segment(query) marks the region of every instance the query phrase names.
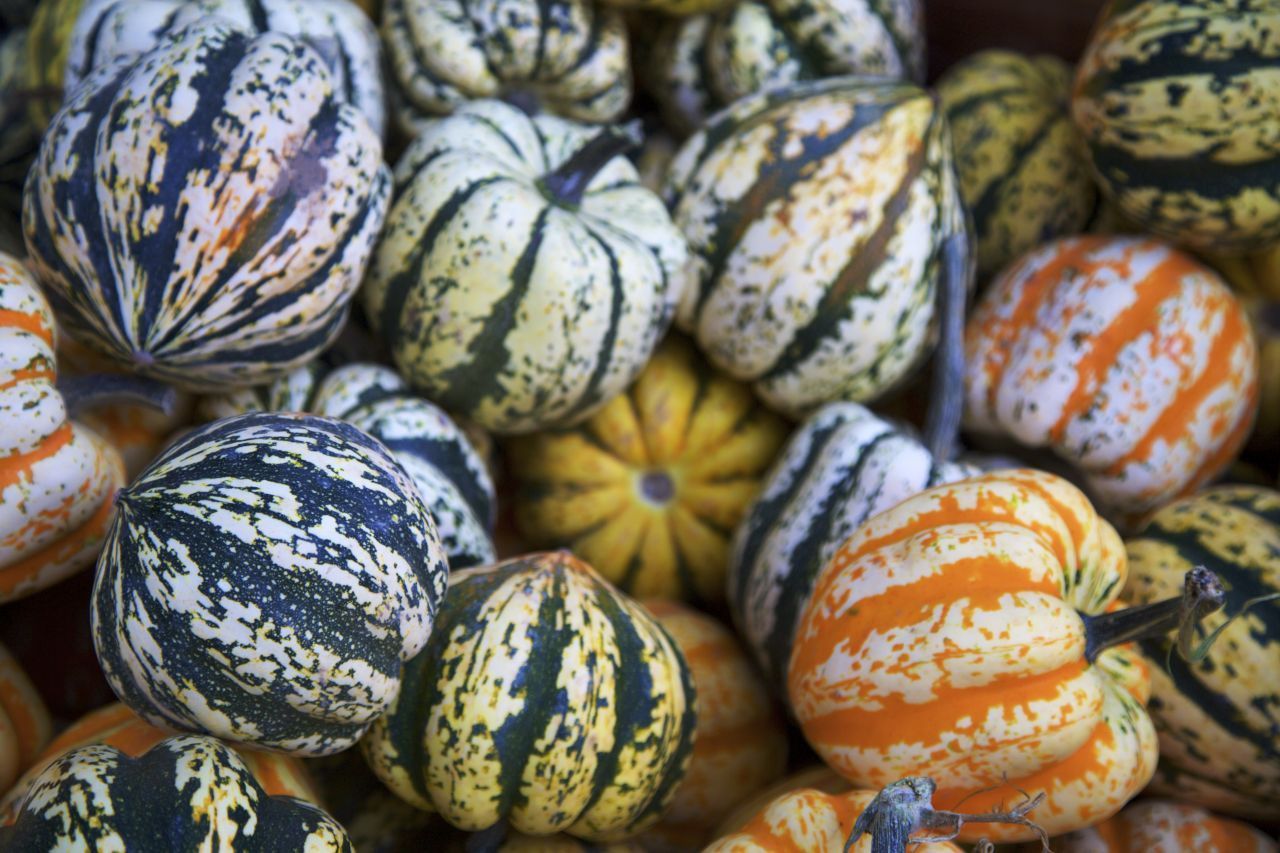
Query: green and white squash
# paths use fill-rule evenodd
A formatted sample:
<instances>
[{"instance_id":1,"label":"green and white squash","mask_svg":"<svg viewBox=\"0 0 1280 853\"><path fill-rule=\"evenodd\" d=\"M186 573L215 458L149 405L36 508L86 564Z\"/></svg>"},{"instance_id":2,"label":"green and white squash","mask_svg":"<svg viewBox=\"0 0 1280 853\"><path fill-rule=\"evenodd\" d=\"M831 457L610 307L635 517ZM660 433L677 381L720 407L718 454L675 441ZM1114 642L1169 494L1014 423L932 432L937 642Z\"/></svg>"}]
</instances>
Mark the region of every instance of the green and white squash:
<instances>
[{"instance_id":1,"label":"green and white squash","mask_svg":"<svg viewBox=\"0 0 1280 853\"><path fill-rule=\"evenodd\" d=\"M471 103L452 116L428 123L396 167L398 193L362 296L368 318L386 342L402 375L428 398L498 434L521 433L583 420L627 387L644 366L668 326L686 279L687 246L658 196L642 185L634 166L619 153L630 144L623 132L586 126L552 116L532 117L498 100Z\"/></svg>"},{"instance_id":2,"label":"green and white squash","mask_svg":"<svg viewBox=\"0 0 1280 853\"><path fill-rule=\"evenodd\" d=\"M681 781L691 754L694 731L694 689L687 664L673 640L647 612L566 551L533 555L453 573L431 642L408 666L403 689L392 710L375 724L361 745L375 773L400 797L422 808L434 809L454 826L471 831L486 830L508 819L513 829L537 836L563 832L594 841L632 836L657 820Z\"/></svg>"},{"instance_id":3,"label":"green and white squash","mask_svg":"<svg viewBox=\"0 0 1280 853\"><path fill-rule=\"evenodd\" d=\"M299 414L249 413L201 427L171 446L117 497L118 512L100 557L92 604L92 628L99 661L116 695L150 722L298 755L325 755L348 748L384 713L399 692L402 664L424 647L449 571L433 522L407 473L384 446L345 422Z\"/></svg>"},{"instance_id":4,"label":"green and white squash","mask_svg":"<svg viewBox=\"0 0 1280 853\"><path fill-rule=\"evenodd\" d=\"M1160 740L1160 760L1151 791L1228 814L1269 821L1280 820L1280 635L1280 598L1254 604L1221 633L1202 662L1191 666L1179 655L1168 656L1168 640L1142 642L1152 676L1152 694L1148 707ZM1213 631L1251 599L1280 593L1280 491L1249 486L1215 488L1162 508L1127 545L1130 573L1123 597L1134 605L1177 593L1184 571L1201 564L1216 572L1228 590L1224 610L1203 619L1202 630Z\"/></svg>"},{"instance_id":5,"label":"green and white squash","mask_svg":"<svg viewBox=\"0 0 1280 853\"><path fill-rule=\"evenodd\" d=\"M120 366L192 390L215 390L269 381L310 360L338 334L384 218L391 185L377 136L357 109L338 101L321 56L301 42L276 32L255 37L206 19L134 61L122 60L94 71L59 112L44 139L26 186L24 224L32 264L69 334Z\"/></svg>"},{"instance_id":6,"label":"green and white squash","mask_svg":"<svg viewBox=\"0 0 1280 853\"><path fill-rule=\"evenodd\" d=\"M415 133L419 120L452 113L471 100L502 97L533 111L543 111L586 122L607 122L621 117L632 97L630 50L621 10L598 5L592 0L512 0L499 4L470 4L461 0L386 0L381 27L393 80L393 113L403 130Z\"/></svg>"},{"instance_id":7,"label":"green and white squash","mask_svg":"<svg viewBox=\"0 0 1280 853\"><path fill-rule=\"evenodd\" d=\"M1097 205L1097 191L1090 169L1086 147L1068 112L1071 69L1063 60L1047 55L1031 57L1007 50L988 50L972 55L946 71L937 83L937 94L951 131L962 196L974 219L978 275L985 279L1025 253L1054 237L1082 232Z\"/></svg>"},{"instance_id":8,"label":"green and white squash","mask_svg":"<svg viewBox=\"0 0 1280 853\"><path fill-rule=\"evenodd\" d=\"M1124 214L1149 232L1192 248L1223 253L1255 252L1280 241L1280 158L1275 131L1280 121L1280 85L1275 72L1280 59L1280 11L1273 0L1114 0L1106 8L1077 67L1072 100L1072 116L1089 144L1094 169L1103 188Z\"/></svg>"},{"instance_id":9,"label":"green and white squash","mask_svg":"<svg viewBox=\"0 0 1280 853\"><path fill-rule=\"evenodd\" d=\"M793 85L744 98L715 117L683 146L669 169L666 193L675 220L689 240L699 283L685 291L677 316L678 326L692 334L713 363L740 380L753 382L763 401L790 416L802 416L827 401L873 401L905 377L931 352L939 288L948 283L944 270L965 269L965 264L945 263L944 247L967 254L966 225L945 122L929 93L909 83L849 77Z\"/></svg>"},{"instance_id":10,"label":"green and white squash","mask_svg":"<svg viewBox=\"0 0 1280 853\"><path fill-rule=\"evenodd\" d=\"M294 851L350 853L353 849L342 826L318 807L291 797L267 795L235 751L211 737L181 736L165 739L136 759L110 746L100 745L83 746L57 759L35 778L13 825L0 826L0 849L16 851L89 850L242 851Z\"/></svg>"},{"instance_id":11,"label":"green and white squash","mask_svg":"<svg viewBox=\"0 0 1280 853\"><path fill-rule=\"evenodd\" d=\"M785 677L798 620L823 565L865 520L926 489L980 473L974 465L936 460L914 437L855 403L832 403L818 410L795 432L766 477L764 487L736 531L730 563L728 597L733 618L746 645L773 685L785 696Z\"/></svg>"},{"instance_id":12,"label":"green and white squash","mask_svg":"<svg viewBox=\"0 0 1280 853\"><path fill-rule=\"evenodd\" d=\"M495 558L492 536L496 506L493 482L483 459L460 428L440 408L410 392L402 379L392 369L376 364L349 364L330 371L320 362L314 362L271 384L202 399L199 413L208 420L257 411L305 412L344 420L383 443L411 477L434 521L451 569L492 562Z\"/></svg>"},{"instance_id":13,"label":"green and white squash","mask_svg":"<svg viewBox=\"0 0 1280 853\"><path fill-rule=\"evenodd\" d=\"M683 137L700 128L711 115L746 95L800 81L852 74L898 78L923 83L925 62L922 0L835 0L816 4L803 0L743 0L715 13L668 20L652 37L651 54L640 66L645 87L658 103L666 123Z\"/></svg>"}]
</instances>

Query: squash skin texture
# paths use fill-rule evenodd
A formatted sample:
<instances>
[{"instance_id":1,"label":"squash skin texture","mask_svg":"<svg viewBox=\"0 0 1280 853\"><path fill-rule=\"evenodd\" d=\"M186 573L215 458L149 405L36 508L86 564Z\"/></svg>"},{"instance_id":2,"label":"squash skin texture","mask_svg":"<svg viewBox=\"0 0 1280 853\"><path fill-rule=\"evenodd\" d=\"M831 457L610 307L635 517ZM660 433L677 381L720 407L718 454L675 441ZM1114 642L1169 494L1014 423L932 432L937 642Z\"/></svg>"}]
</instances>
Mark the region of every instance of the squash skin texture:
<instances>
[{"instance_id":1,"label":"squash skin texture","mask_svg":"<svg viewBox=\"0 0 1280 853\"><path fill-rule=\"evenodd\" d=\"M1274 841L1252 826L1213 814L1202 808L1187 804L1147 799L1128 806L1115 816L1097 825L1053 840L1053 848L1060 853L1183 853L1188 850L1197 853L1275 853L1280 849Z\"/></svg>"}]
</instances>

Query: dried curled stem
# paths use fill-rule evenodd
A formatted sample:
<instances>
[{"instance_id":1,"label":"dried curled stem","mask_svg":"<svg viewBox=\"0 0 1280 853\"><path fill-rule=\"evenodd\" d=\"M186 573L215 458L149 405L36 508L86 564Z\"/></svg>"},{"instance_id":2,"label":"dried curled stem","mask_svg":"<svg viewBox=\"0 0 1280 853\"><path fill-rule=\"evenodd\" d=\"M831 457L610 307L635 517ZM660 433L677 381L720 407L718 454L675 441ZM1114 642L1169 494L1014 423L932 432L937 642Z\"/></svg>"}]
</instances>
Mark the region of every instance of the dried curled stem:
<instances>
[{"instance_id":1,"label":"dried curled stem","mask_svg":"<svg viewBox=\"0 0 1280 853\"><path fill-rule=\"evenodd\" d=\"M1169 646L1165 664L1167 672L1170 668L1174 649L1189 664L1197 664L1204 660L1218 637L1229 625L1255 605L1280 598L1280 592L1252 598L1246 601L1240 609L1197 643L1195 638L1200 629L1200 620L1211 613L1223 608L1225 604L1225 591L1217 577L1206 566L1198 566L1186 573L1181 611L1177 629L1176 642Z\"/></svg>"}]
</instances>

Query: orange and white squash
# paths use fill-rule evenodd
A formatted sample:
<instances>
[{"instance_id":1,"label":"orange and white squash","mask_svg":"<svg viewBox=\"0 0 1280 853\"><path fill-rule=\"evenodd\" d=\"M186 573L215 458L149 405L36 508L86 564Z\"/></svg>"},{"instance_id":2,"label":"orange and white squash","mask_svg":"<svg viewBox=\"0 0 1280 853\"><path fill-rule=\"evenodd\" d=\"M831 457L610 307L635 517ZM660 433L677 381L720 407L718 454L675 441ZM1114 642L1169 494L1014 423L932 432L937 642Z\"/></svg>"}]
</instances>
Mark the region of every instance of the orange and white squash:
<instances>
[{"instance_id":1,"label":"orange and white squash","mask_svg":"<svg viewBox=\"0 0 1280 853\"><path fill-rule=\"evenodd\" d=\"M1054 841L1053 848L1058 853L1275 853L1280 850L1276 842L1246 823L1218 816L1196 806L1155 800L1144 800L1127 807L1114 817L1093 827L1075 832Z\"/></svg>"},{"instance_id":2,"label":"orange and white squash","mask_svg":"<svg viewBox=\"0 0 1280 853\"><path fill-rule=\"evenodd\" d=\"M0 644L0 794L9 789L20 774L36 760L37 755L52 734L52 723L46 706L23 670L5 647Z\"/></svg>"}]
</instances>

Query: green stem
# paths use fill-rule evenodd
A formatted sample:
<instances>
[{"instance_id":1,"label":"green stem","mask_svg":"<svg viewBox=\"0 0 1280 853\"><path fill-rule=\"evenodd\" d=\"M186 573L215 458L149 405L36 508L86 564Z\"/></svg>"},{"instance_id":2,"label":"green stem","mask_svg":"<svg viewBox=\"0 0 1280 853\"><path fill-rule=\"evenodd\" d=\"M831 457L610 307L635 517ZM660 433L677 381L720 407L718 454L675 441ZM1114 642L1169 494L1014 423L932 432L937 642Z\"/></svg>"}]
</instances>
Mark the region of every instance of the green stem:
<instances>
[{"instance_id":1,"label":"green stem","mask_svg":"<svg viewBox=\"0 0 1280 853\"><path fill-rule=\"evenodd\" d=\"M1185 574L1183 594L1175 598L1098 615L1082 615L1086 632L1086 660L1092 664L1103 650L1114 646L1144 639L1160 637L1175 629L1186 632L1207 615L1222 608L1225 602L1225 590L1216 574L1204 567L1196 567Z\"/></svg>"},{"instance_id":2,"label":"green stem","mask_svg":"<svg viewBox=\"0 0 1280 853\"><path fill-rule=\"evenodd\" d=\"M580 205L587 187L599 172L615 157L621 155L639 144L639 130L631 125L617 128L611 127L604 129L591 139L556 169L543 177L541 182L544 190L555 203L563 207L575 208Z\"/></svg>"},{"instance_id":3,"label":"green stem","mask_svg":"<svg viewBox=\"0 0 1280 853\"><path fill-rule=\"evenodd\" d=\"M943 246L943 262L938 291L937 310L940 317L940 338L934 358L930 397L924 430L924 443L937 463L948 461L954 456L963 411L964 395L964 318L965 304L974 267L967 224L948 237Z\"/></svg>"}]
</instances>

